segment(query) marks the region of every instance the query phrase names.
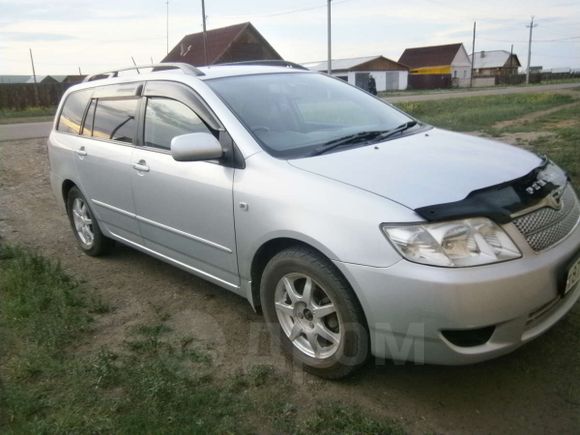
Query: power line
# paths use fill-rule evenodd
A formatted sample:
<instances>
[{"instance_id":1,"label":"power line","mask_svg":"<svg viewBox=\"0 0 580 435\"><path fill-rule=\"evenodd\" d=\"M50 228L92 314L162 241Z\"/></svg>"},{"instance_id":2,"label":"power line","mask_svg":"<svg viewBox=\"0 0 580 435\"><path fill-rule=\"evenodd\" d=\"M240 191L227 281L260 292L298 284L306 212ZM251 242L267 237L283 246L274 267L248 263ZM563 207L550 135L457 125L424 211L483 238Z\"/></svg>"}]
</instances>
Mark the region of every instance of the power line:
<instances>
[{"instance_id":1,"label":"power line","mask_svg":"<svg viewBox=\"0 0 580 435\"><path fill-rule=\"evenodd\" d=\"M319 4L317 5L307 6L305 7L293 9L276 11L259 15L252 14L228 15L220 15L220 18L241 18L246 17L251 15L253 19L279 16L292 14L319 9L327 8L327 4ZM333 0L333 4L339 4L351 1L353 0Z\"/></svg>"},{"instance_id":2,"label":"power line","mask_svg":"<svg viewBox=\"0 0 580 435\"><path fill-rule=\"evenodd\" d=\"M564 42L571 42L573 43L580 42L580 36L576 36L572 37L554 39L534 40L534 43L543 43ZM528 43L528 41L520 40L509 40L489 38L483 37L479 38L488 41L497 42L520 43ZM529 25L525 26L529 28Z\"/></svg>"}]
</instances>

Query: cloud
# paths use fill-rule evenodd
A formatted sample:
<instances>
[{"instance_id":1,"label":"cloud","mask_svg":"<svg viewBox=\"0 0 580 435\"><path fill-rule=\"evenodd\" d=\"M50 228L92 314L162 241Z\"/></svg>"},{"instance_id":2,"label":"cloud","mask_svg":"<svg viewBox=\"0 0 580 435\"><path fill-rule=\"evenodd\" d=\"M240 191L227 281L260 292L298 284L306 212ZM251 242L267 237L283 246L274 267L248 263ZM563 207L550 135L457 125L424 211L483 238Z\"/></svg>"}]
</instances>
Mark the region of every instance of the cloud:
<instances>
[{"instance_id":1,"label":"cloud","mask_svg":"<svg viewBox=\"0 0 580 435\"><path fill-rule=\"evenodd\" d=\"M465 0L459 3L451 0L407 0L397 3L372 0L333 0L333 54L335 58L382 54L396 60L406 47L455 42L463 42L470 51L473 20L477 19L477 50L509 49L512 41L521 61L525 62L529 15L536 15L539 27L534 30L535 40L547 40L580 35L580 9L575 2L564 0L554 4L552 0L532 0L513 2L502 0ZM4 48L0 57L0 74L28 72L28 47L32 46L40 74L72 73L79 66L87 73L130 64L132 55L138 63L148 62L152 56L158 62L165 54L165 0L49 0L0 0L0 39ZM302 62L326 59L326 0L286 0L274 2L270 0L214 0L205 2L209 29L250 20L280 54L288 59ZM170 49L186 34L202 31L200 1L170 0ZM546 66L580 66L580 41L569 41L564 43L536 43L532 62Z\"/></svg>"},{"instance_id":2,"label":"cloud","mask_svg":"<svg viewBox=\"0 0 580 435\"><path fill-rule=\"evenodd\" d=\"M20 32L0 32L0 39L4 39L10 41L22 41L26 42L45 41L56 41L71 40L78 39L77 36L64 34L46 33Z\"/></svg>"}]
</instances>

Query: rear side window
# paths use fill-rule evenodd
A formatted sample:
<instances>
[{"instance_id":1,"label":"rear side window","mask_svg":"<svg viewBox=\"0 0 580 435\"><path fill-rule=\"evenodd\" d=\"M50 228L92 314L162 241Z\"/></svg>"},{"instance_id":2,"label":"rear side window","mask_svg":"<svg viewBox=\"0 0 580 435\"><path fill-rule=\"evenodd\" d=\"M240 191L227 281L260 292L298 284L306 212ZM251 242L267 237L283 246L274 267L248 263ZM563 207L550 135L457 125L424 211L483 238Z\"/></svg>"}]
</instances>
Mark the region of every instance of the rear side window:
<instances>
[{"instance_id":1,"label":"rear side window","mask_svg":"<svg viewBox=\"0 0 580 435\"><path fill-rule=\"evenodd\" d=\"M145 117L144 141L146 146L164 149L170 149L171 140L175 137L180 135L197 132L206 132L211 133L209 129L197 115L196 113L184 104L178 101L166 98L148 98Z\"/></svg>"},{"instance_id":2,"label":"rear side window","mask_svg":"<svg viewBox=\"0 0 580 435\"><path fill-rule=\"evenodd\" d=\"M71 93L66 99L58 121L57 130L61 132L76 134L79 134L80 129L85 110L90 98L92 90L85 90Z\"/></svg>"},{"instance_id":3,"label":"rear side window","mask_svg":"<svg viewBox=\"0 0 580 435\"><path fill-rule=\"evenodd\" d=\"M96 108L94 118L92 136L97 138L106 139L129 143L133 143L136 133L136 117L139 98L125 99L97 100Z\"/></svg>"}]
</instances>

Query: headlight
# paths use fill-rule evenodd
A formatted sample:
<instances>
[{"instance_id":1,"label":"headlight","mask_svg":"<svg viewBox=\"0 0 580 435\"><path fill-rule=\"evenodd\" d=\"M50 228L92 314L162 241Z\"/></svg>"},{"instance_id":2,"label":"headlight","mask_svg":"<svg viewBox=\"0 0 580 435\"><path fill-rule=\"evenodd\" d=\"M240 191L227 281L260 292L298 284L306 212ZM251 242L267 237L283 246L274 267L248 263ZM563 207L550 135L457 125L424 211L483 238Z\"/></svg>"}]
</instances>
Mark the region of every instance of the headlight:
<instances>
[{"instance_id":1,"label":"headlight","mask_svg":"<svg viewBox=\"0 0 580 435\"><path fill-rule=\"evenodd\" d=\"M380 228L403 257L411 261L423 264L446 267L464 267L481 265L500 262L521 257L521 253L510 238L497 224L486 218L473 218L448 222L405 225L397 225L383 224Z\"/></svg>"}]
</instances>

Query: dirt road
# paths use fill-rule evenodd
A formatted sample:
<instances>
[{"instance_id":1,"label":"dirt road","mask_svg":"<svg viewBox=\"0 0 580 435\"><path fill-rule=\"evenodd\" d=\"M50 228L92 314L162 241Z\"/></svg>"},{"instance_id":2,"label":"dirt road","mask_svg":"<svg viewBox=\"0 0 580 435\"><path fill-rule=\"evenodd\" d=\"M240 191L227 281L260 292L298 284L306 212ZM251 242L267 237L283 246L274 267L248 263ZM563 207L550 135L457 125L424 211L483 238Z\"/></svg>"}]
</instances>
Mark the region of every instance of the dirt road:
<instances>
[{"instance_id":1,"label":"dirt road","mask_svg":"<svg viewBox=\"0 0 580 435\"><path fill-rule=\"evenodd\" d=\"M47 137L53 125L52 121L48 122L45 121L41 122L20 123L12 124L0 124L0 141L40 138Z\"/></svg>"},{"instance_id":2,"label":"dirt road","mask_svg":"<svg viewBox=\"0 0 580 435\"><path fill-rule=\"evenodd\" d=\"M49 188L45 140L0 142L0 235L11 242L27 245L61 262L67 271L86 281L85 285L113 307L112 312L103 316L79 351L120 346L131 327L165 316L174 331L191 335L209 344L215 351L217 364L224 373L231 373L255 364L268 363L291 376L305 398L304 407L315 401L321 402L331 399L358 404L365 409L397 419L413 433L576 433L580 427L580 405L577 379L580 365L579 335L580 325L580 305L548 334L509 356L479 365L464 367L404 366L370 364L351 379L340 382L323 381L296 370L292 373L277 352L270 352L267 346L257 349L262 325L261 317L255 314L244 300L213 285L126 247L117 247L111 256L96 259L85 256L77 248L66 218Z\"/></svg>"}]
</instances>

